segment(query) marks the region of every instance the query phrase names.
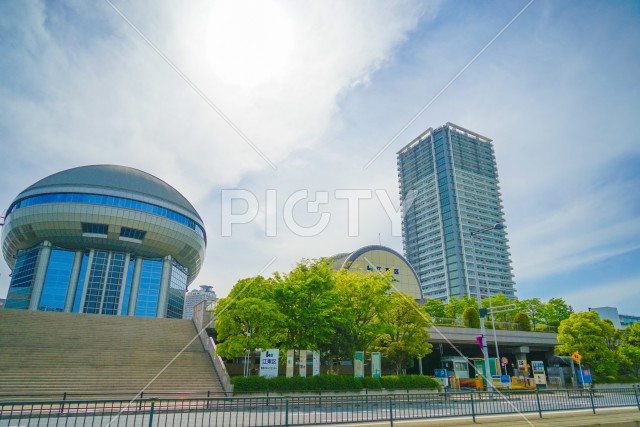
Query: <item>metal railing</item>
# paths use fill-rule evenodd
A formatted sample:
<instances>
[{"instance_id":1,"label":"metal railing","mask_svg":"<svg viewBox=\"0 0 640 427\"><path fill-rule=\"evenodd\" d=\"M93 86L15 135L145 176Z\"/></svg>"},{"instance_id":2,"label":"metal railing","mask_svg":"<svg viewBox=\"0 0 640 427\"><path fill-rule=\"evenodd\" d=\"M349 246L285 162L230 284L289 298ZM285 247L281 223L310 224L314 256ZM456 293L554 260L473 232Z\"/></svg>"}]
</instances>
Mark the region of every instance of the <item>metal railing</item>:
<instances>
[{"instance_id":1,"label":"metal railing","mask_svg":"<svg viewBox=\"0 0 640 427\"><path fill-rule=\"evenodd\" d=\"M205 327L212 321L212 314L206 311L206 306L207 302L203 301L194 307L192 318L202 344L207 351L211 359L224 391L229 393L233 393L233 385L223 360L217 353L215 343L213 339L207 335Z\"/></svg>"},{"instance_id":2,"label":"metal railing","mask_svg":"<svg viewBox=\"0 0 640 427\"><path fill-rule=\"evenodd\" d=\"M594 414L598 408L637 407L640 411L640 390L636 387L618 389L588 390L547 390L512 392L420 393L398 394L299 396L167 399L149 398L133 400L76 400L37 402L0 402L0 426L35 426L46 425L67 426L94 425L127 426L230 426L235 427L290 426L368 422L392 422L396 420L408 420L451 417L470 417L474 420L480 415L521 414L523 418L542 417L544 412L575 410L591 410Z\"/></svg>"},{"instance_id":3,"label":"metal railing","mask_svg":"<svg viewBox=\"0 0 640 427\"><path fill-rule=\"evenodd\" d=\"M439 326L465 327L464 323L462 319L434 317L430 318L434 325ZM517 331L522 330L520 324L512 322L505 322L495 321L495 326L497 330L508 330ZM532 327L531 331L538 332L557 333L557 326L552 326L539 324L534 328ZM493 322L488 319L486 324L487 328L493 328Z\"/></svg>"}]
</instances>

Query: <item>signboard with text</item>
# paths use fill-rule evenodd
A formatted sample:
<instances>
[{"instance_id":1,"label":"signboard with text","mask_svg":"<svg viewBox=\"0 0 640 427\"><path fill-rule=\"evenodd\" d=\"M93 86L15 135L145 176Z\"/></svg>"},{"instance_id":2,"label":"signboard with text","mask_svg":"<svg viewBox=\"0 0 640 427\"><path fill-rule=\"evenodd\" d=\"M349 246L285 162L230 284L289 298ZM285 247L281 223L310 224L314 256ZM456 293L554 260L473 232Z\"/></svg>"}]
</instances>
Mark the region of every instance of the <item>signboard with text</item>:
<instances>
[{"instance_id":1,"label":"signboard with text","mask_svg":"<svg viewBox=\"0 0 640 427\"><path fill-rule=\"evenodd\" d=\"M268 349L261 352L260 359L260 365L259 376L267 378L277 377L278 375L279 349Z\"/></svg>"},{"instance_id":2,"label":"signboard with text","mask_svg":"<svg viewBox=\"0 0 640 427\"><path fill-rule=\"evenodd\" d=\"M313 364L312 375L316 376L320 375L320 353L318 352L313 352L312 355L312 366Z\"/></svg>"},{"instance_id":3,"label":"signboard with text","mask_svg":"<svg viewBox=\"0 0 640 427\"><path fill-rule=\"evenodd\" d=\"M307 350L300 350L299 361L299 376L302 377L306 377L307 371Z\"/></svg>"},{"instance_id":4,"label":"signboard with text","mask_svg":"<svg viewBox=\"0 0 640 427\"><path fill-rule=\"evenodd\" d=\"M354 376L357 378L363 378L364 376L364 352L362 351L358 351L355 353L354 366Z\"/></svg>"},{"instance_id":5,"label":"signboard with text","mask_svg":"<svg viewBox=\"0 0 640 427\"><path fill-rule=\"evenodd\" d=\"M293 377L294 371L294 363L295 351L293 350L287 350L286 365L286 377Z\"/></svg>"},{"instance_id":6,"label":"signboard with text","mask_svg":"<svg viewBox=\"0 0 640 427\"><path fill-rule=\"evenodd\" d=\"M376 378L380 378L381 376L381 353L379 352L373 352L371 355L371 359L372 363L371 365L372 373L372 377Z\"/></svg>"}]
</instances>

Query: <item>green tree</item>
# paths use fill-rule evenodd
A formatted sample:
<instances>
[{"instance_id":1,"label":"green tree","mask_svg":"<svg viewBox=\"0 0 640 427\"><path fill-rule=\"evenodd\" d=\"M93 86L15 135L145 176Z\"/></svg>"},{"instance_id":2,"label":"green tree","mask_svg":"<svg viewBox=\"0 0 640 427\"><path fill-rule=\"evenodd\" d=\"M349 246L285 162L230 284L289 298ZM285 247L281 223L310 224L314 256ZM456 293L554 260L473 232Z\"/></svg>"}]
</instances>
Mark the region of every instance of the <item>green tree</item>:
<instances>
[{"instance_id":1,"label":"green tree","mask_svg":"<svg viewBox=\"0 0 640 427\"><path fill-rule=\"evenodd\" d=\"M526 313L521 311L516 314L514 318L514 322L518 324L521 331L531 331L531 323L529 318L527 314Z\"/></svg>"},{"instance_id":2,"label":"green tree","mask_svg":"<svg viewBox=\"0 0 640 427\"><path fill-rule=\"evenodd\" d=\"M282 317L270 296L269 287L269 281L260 276L254 278L244 279L237 282L229 296L220 300L217 305L214 313L218 344L217 351L221 356L229 359L242 356L248 351L252 354L259 348L267 348L275 346L283 332L280 327Z\"/></svg>"},{"instance_id":3,"label":"green tree","mask_svg":"<svg viewBox=\"0 0 640 427\"><path fill-rule=\"evenodd\" d=\"M335 273L335 291L339 297L334 312L335 331L331 336L328 352L329 357L348 359L352 359L356 351L367 351L384 329L379 317L387 308L390 302L391 278L387 275L383 275L376 273L364 273L345 270L340 270Z\"/></svg>"},{"instance_id":4,"label":"green tree","mask_svg":"<svg viewBox=\"0 0 640 427\"><path fill-rule=\"evenodd\" d=\"M613 323L610 319L602 319L602 330L604 339L608 349L615 351L620 343L620 330L616 329Z\"/></svg>"},{"instance_id":5,"label":"green tree","mask_svg":"<svg viewBox=\"0 0 640 427\"><path fill-rule=\"evenodd\" d=\"M475 307L466 307L463 313L462 317L464 326L470 328L480 328L480 318L478 309Z\"/></svg>"},{"instance_id":6,"label":"green tree","mask_svg":"<svg viewBox=\"0 0 640 427\"><path fill-rule=\"evenodd\" d=\"M445 311L446 317L456 319L462 316L464 310L468 307L478 307L478 303L476 299L466 296L460 299L456 297L451 297L448 303L445 307Z\"/></svg>"},{"instance_id":7,"label":"green tree","mask_svg":"<svg viewBox=\"0 0 640 427\"><path fill-rule=\"evenodd\" d=\"M540 320L547 325L559 325L561 321L568 319L573 312L573 309L561 298L551 298L548 302L544 304L540 311Z\"/></svg>"},{"instance_id":8,"label":"green tree","mask_svg":"<svg viewBox=\"0 0 640 427\"><path fill-rule=\"evenodd\" d=\"M489 297L482 300L482 304L483 308L495 308L510 305L515 303L515 301L506 297L506 296L501 293ZM505 311L490 316L491 323L494 321L499 322L513 322L513 311Z\"/></svg>"},{"instance_id":9,"label":"green tree","mask_svg":"<svg viewBox=\"0 0 640 427\"><path fill-rule=\"evenodd\" d=\"M624 344L628 344L640 348L640 323L632 323L623 330L621 334L621 342Z\"/></svg>"},{"instance_id":10,"label":"green tree","mask_svg":"<svg viewBox=\"0 0 640 427\"><path fill-rule=\"evenodd\" d=\"M390 303L388 309L383 312L380 317L385 326L385 331L378 337L377 346L387 359L395 365L397 374L400 374L403 364L411 359L423 357L432 352L432 345L426 341L430 336L426 328L431 325L428 316L421 312L416 302L408 295L395 291L390 297Z\"/></svg>"},{"instance_id":11,"label":"green tree","mask_svg":"<svg viewBox=\"0 0 640 427\"><path fill-rule=\"evenodd\" d=\"M629 368L634 376L640 376L640 347L639 347L625 343L622 343L618 349L617 354L620 359L621 364Z\"/></svg>"},{"instance_id":12,"label":"green tree","mask_svg":"<svg viewBox=\"0 0 640 427\"><path fill-rule=\"evenodd\" d=\"M537 323L541 320L544 305L539 298L534 298L530 299L522 300L515 302L517 311L525 313L528 316L533 327L535 330Z\"/></svg>"},{"instance_id":13,"label":"green tree","mask_svg":"<svg viewBox=\"0 0 640 427\"><path fill-rule=\"evenodd\" d=\"M590 365L596 374L601 375L611 375L615 373L616 369L615 353L608 347L605 336L608 332L608 325L600 320L597 312L590 312L574 313L560 323L558 337L558 341L564 343L556 347L556 353L563 355L569 355L576 351L582 355L584 362Z\"/></svg>"},{"instance_id":14,"label":"green tree","mask_svg":"<svg viewBox=\"0 0 640 427\"><path fill-rule=\"evenodd\" d=\"M428 299L422 306L423 310L427 313L433 318L434 317L442 318L446 317L445 304L441 300L435 299Z\"/></svg>"},{"instance_id":15,"label":"green tree","mask_svg":"<svg viewBox=\"0 0 640 427\"><path fill-rule=\"evenodd\" d=\"M283 276L276 274L273 280L273 292L274 302L283 316L282 326L285 332L282 341L282 348L287 349L303 349L327 351L335 334L335 325L342 320L337 318L335 308L340 300L335 290L335 279L334 272L325 260L319 260L313 261L303 260L289 273Z\"/></svg>"}]
</instances>

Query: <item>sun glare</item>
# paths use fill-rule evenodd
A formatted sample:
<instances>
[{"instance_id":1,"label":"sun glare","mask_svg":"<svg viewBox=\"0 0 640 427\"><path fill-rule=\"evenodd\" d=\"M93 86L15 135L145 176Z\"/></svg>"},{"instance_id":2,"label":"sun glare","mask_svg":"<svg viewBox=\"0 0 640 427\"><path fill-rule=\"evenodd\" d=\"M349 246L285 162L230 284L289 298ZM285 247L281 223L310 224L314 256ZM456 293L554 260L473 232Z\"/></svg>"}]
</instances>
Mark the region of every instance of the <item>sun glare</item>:
<instances>
[{"instance_id":1,"label":"sun glare","mask_svg":"<svg viewBox=\"0 0 640 427\"><path fill-rule=\"evenodd\" d=\"M219 78L230 84L254 86L281 78L285 75L293 48L293 33L291 20L281 6L269 0L257 2L235 1L226 1L218 2L212 7L202 51L213 73Z\"/></svg>"}]
</instances>

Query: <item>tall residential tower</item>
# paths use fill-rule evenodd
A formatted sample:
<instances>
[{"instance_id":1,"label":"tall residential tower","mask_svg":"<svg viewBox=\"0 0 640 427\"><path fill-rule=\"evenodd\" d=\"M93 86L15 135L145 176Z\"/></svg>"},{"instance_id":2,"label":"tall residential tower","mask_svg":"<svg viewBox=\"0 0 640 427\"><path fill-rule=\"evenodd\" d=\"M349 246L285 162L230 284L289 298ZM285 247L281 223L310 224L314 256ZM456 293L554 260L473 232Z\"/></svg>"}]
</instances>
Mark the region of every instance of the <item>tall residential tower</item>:
<instances>
[{"instance_id":1,"label":"tall residential tower","mask_svg":"<svg viewBox=\"0 0 640 427\"><path fill-rule=\"evenodd\" d=\"M512 299L515 292L508 242L504 225L504 213L500 196L495 156L490 139L448 122L442 127L427 130L398 152L398 166L400 185L400 197L403 208L403 240L406 257L418 274L425 298L439 299L446 302L451 297L503 294ZM479 293L476 287L476 280L479 284Z\"/></svg>"}]
</instances>

